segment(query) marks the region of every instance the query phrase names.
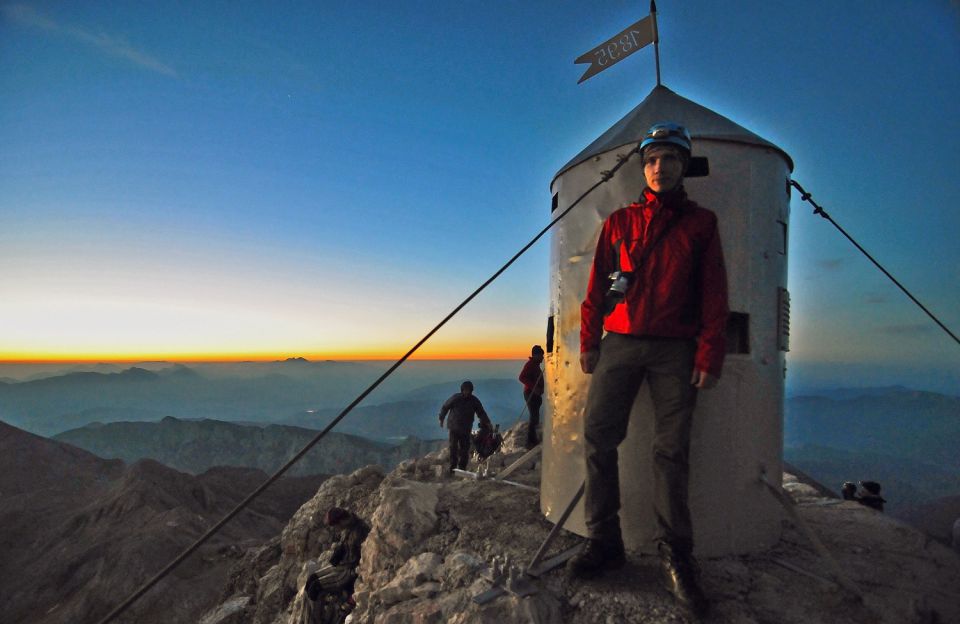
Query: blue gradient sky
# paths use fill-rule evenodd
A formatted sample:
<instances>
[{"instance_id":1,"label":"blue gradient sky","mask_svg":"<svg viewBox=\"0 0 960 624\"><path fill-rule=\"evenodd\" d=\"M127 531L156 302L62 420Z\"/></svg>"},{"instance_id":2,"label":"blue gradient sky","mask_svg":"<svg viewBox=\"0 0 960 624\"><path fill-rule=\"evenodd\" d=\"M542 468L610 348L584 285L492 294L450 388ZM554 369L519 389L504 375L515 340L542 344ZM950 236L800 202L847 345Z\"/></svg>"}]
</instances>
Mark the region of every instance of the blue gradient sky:
<instances>
[{"instance_id":1,"label":"blue gradient sky","mask_svg":"<svg viewBox=\"0 0 960 624\"><path fill-rule=\"evenodd\" d=\"M551 2L250 3L3 2L0 14L0 359L144 357L394 357L401 354L549 220L549 182L560 166L642 100L655 83L651 47L580 85L573 59L647 13L646 2ZM955 332L960 328L960 110L960 9L952 2L662 2L659 6L663 84L780 145L796 162L794 177ZM790 237L793 332L789 362L795 384L837 381L958 387L960 349L833 229L794 197ZM547 311L548 245L543 241L426 346L423 356L521 356L543 336Z\"/></svg>"}]
</instances>

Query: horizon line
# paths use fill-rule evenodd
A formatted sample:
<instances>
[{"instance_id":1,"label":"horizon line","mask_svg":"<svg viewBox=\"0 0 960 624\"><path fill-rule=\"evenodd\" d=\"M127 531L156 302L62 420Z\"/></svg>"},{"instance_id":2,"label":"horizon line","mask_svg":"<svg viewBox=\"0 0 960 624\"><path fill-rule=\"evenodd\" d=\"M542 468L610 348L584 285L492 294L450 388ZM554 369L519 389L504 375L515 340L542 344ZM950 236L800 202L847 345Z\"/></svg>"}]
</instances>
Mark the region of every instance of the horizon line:
<instances>
[{"instance_id":1,"label":"horizon line","mask_svg":"<svg viewBox=\"0 0 960 624\"><path fill-rule=\"evenodd\" d=\"M399 357L377 356L330 357L326 356L289 356L285 357L255 356L250 357L198 356L174 357L159 356L129 357L86 357L43 358L0 358L0 365L80 364L135 364L140 363L201 364L261 363L282 362L301 359L311 363L320 362L396 362ZM459 360L488 361L522 360L529 356L509 354L485 355L457 354L448 356L434 355L420 357L412 356L407 361L455 361Z\"/></svg>"}]
</instances>

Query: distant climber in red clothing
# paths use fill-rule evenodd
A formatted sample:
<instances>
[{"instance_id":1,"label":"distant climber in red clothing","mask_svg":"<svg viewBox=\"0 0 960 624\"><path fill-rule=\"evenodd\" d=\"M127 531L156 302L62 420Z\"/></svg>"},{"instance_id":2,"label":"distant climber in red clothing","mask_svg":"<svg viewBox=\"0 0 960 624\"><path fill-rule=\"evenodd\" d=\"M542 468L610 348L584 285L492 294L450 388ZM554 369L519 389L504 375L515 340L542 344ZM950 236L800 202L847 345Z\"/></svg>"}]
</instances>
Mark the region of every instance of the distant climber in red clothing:
<instances>
[{"instance_id":1,"label":"distant climber in red clothing","mask_svg":"<svg viewBox=\"0 0 960 624\"><path fill-rule=\"evenodd\" d=\"M529 413L526 447L529 450L535 447L539 442L537 430L540 422L540 410L542 403L542 396L544 388L543 373L540 366L544 358L544 349L538 345L534 345L531 350L531 355L523 367L518 377L523 386L523 397Z\"/></svg>"}]
</instances>

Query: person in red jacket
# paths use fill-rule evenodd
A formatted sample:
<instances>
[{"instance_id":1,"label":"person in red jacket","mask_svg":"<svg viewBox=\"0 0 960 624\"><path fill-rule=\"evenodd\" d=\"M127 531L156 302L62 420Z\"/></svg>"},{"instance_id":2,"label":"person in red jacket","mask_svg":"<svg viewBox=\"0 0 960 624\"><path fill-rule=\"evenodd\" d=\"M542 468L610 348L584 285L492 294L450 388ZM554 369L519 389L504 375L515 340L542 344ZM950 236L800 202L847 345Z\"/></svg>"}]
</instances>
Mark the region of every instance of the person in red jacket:
<instances>
[{"instance_id":1,"label":"person in red jacket","mask_svg":"<svg viewBox=\"0 0 960 624\"><path fill-rule=\"evenodd\" d=\"M691 153L691 138L685 127L668 122L653 125L640 145L646 185L638 201L615 212L603 223L581 312L581 369L592 376L584 416L586 467L585 512L589 538L586 548L568 564L574 578L590 578L624 565L625 557L619 522L618 446L625 439L630 411L642 383L647 380L654 406L653 464L655 491L653 504L659 530L657 537L664 583L680 604L699 616L708 606L698 584L687 496L691 423L697 390L714 387L720 375L725 352L725 327L728 311L726 274L715 214L687 198L682 181Z\"/></svg>"},{"instance_id":2,"label":"person in red jacket","mask_svg":"<svg viewBox=\"0 0 960 624\"><path fill-rule=\"evenodd\" d=\"M529 414L528 428L526 446L528 450L533 449L539 442L537 431L540 419L540 408L542 404L542 396L544 388L543 373L540 366L544 358L544 349L538 345L534 345L531 350L531 354L521 371L518 378L523 386L523 395Z\"/></svg>"}]
</instances>

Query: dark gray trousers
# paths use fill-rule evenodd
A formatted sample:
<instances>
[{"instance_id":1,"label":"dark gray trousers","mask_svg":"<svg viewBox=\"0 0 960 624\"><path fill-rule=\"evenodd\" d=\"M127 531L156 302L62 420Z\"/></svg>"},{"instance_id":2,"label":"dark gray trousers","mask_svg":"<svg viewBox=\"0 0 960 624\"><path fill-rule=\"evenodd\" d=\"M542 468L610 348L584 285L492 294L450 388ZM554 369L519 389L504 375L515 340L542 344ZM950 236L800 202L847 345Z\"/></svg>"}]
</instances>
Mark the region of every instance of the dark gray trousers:
<instances>
[{"instance_id":1,"label":"dark gray trousers","mask_svg":"<svg viewBox=\"0 0 960 624\"><path fill-rule=\"evenodd\" d=\"M599 359L590 383L585 414L586 485L585 496L586 522L590 537L603 540L620 539L619 515L620 501L618 462L618 447L626 436L631 408L644 380L648 381L654 408L653 461L654 495L653 504L658 526L657 540L666 542L681 550L692 550L693 540L688 504L689 451L692 417L697 391L691 384L695 341L686 339L644 338L608 332L602 342Z\"/></svg>"},{"instance_id":2,"label":"dark gray trousers","mask_svg":"<svg viewBox=\"0 0 960 624\"><path fill-rule=\"evenodd\" d=\"M537 432L540 420L540 410L542 403L542 396L537 394L532 391L524 391L523 396L529 412L528 429L526 448L531 449L539 443Z\"/></svg>"},{"instance_id":3,"label":"dark gray trousers","mask_svg":"<svg viewBox=\"0 0 960 624\"><path fill-rule=\"evenodd\" d=\"M455 468L465 470L468 464L470 455L471 439L471 434L469 430L465 432L457 432L450 430L449 435L450 465L451 470Z\"/></svg>"}]
</instances>

